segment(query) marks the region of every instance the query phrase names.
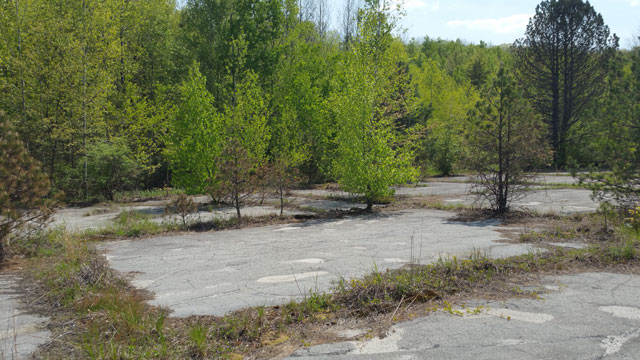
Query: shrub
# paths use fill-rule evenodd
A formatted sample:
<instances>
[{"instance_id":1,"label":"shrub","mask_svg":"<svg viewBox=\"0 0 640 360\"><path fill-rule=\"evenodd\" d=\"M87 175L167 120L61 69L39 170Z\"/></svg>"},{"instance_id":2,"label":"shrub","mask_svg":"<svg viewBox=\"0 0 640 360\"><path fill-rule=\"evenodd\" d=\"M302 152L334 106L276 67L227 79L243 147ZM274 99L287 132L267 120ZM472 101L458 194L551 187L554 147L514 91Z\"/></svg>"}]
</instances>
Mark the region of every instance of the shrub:
<instances>
[{"instance_id":1,"label":"shrub","mask_svg":"<svg viewBox=\"0 0 640 360\"><path fill-rule=\"evenodd\" d=\"M132 190L139 186L142 171L142 167L138 164L129 148L125 144L118 142L113 143L99 143L89 146L87 150L87 187L90 195L100 195L109 200L113 200L116 191Z\"/></svg>"},{"instance_id":2,"label":"shrub","mask_svg":"<svg viewBox=\"0 0 640 360\"><path fill-rule=\"evenodd\" d=\"M197 205L191 197L183 193L177 196L170 204L167 212L171 213L176 214L181 218L183 227L186 227L192 216L198 209Z\"/></svg>"}]
</instances>

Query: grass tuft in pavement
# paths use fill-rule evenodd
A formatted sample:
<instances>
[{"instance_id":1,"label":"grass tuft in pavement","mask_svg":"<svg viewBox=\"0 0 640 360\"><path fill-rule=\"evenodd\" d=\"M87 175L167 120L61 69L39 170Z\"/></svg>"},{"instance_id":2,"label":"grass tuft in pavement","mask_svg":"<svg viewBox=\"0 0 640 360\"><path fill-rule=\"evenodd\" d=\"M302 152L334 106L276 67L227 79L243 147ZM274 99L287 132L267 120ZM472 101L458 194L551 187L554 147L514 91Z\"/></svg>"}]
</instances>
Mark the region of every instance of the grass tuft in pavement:
<instances>
[{"instance_id":1,"label":"grass tuft in pavement","mask_svg":"<svg viewBox=\"0 0 640 360\"><path fill-rule=\"evenodd\" d=\"M26 277L28 285L27 304L53 318L50 328L54 333L53 341L41 348L42 358L61 359L147 358L176 359L242 358L242 353L259 359L290 352L299 347L338 339L325 334L335 324L349 322L365 326L387 326L394 321L405 319L417 309L451 308L451 303L463 298L533 296L522 292L518 285L542 275L605 269L615 271L640 268L640 243L637 232L617 216L614 222L609 214L605 229L600 215L586 215L558 219L556 224L534 233L523 234L522 240L547 244L547 251L494 260L479 251L467 258L449 257L427 265L410 265L398 270L382 271L375 270L362 278L340 280L332 293L309 292L302 301L294 301L280 306L247 308L222 317L196 316L184 319L170 317L169 310L148 305L149 294L133 288L125 277L110 269L105 259L80 237L58 230L42 233L26 242L12 244L11 252L28 257ZM582 250L552 246L554 242L564 242L578 238L590 245ZM117 223L124 227L145 220L133 214L121 214ZM380 317L391 321L380 325Z\"/></svg>"}]
</instances>

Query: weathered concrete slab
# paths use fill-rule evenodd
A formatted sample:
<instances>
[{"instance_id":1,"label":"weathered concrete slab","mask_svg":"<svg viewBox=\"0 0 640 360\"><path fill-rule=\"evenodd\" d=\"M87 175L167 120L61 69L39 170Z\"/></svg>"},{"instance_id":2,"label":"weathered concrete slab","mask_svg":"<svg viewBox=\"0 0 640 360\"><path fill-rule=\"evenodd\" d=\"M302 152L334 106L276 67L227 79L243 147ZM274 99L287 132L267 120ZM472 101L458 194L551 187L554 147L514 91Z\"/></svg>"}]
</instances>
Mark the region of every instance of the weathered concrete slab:
<instances>
[{"instance_id":1,"label":"weathered concrete slab","mask_svg":"<svg viewBox=\"0 0 640 360\"><path fill-rule=\"evenodd\" d=\"M550 293L543 295L544 300L513 300L504 302L476 303L485 306L479 315L468 315L463 317L441 313L394 326L385 338L359 342L346 342L303 349L293 354L290 359L399 359L630 359L638 359L640 351L640 276L603 273L588 273L579 275L551 277L544 280Z\"/></svg>"},{"instance_id":2,"label":"weathered concrete slab","mask_svg":"<svg viewBox=\"0 0 640 360\"><path fill-rule=\"evenodd\" d=\"M591 191L584 189L560 189L536 190L534 187L525 197L513 203L512 207L543 212L551 212L567 214L571 213L595 211L599 208L599 203L591 199ZM411 186L398 188L395 193L408 196L416 196L435 195L444 196L444 203L460 203L468 205L483 205L476 203L476 196L469 194L472 185L464 183L450 183L438 182L416 187Z\"/></svg>"},{"instance_id":3,"label":"weathered concrete slab","mask_svg":"<svg viewBox=\"0 0 640 360\"><path fill-rule=\"evenodd\" d=\"M151 303L172 308L176 316L199 314L219 315L248 306L281 304L303 296L311 289L328 290L339 277L354 277L370 272L376 267L381 270L399 267L410 262L414 258L426 263L448 254L463 255L473 250L487 249L498 254L503 246L509 254L531 251L526 245L495 243L503 237L497 230L498 221L459 223L448 221L453 213L430 210L412 210L400 212L333 220L313 221L297 224L151 238L139 240L114 242L101 245L112 267L123 272L133 272L134 284L155 293L157 297Z\"/></svg>"},{"instance_id":4,"label":"weathered concrete slab","mask_svg":"<svg viewBox=\"0 0 640 360\"><path fill-rule=\"evenodd\" d=\"M167 214L166 209L169 204L165 199L158 201L151 201L132 204L100 204L88 207L76 207L59 209L54 215L49 227L57 227L61 226L72 231L79 231L107 226L123 211L134 211L149 215L154 222L171 222L182 221L177 215ZM314 210L326 211L335 210L347 210L359 205L350 202L337 200L318 200L303 198L291 197L286 200L294 206L284 208L284 215L291 215L312 214ZM236 208L229 206L211 206L191 215L190 218L199 221L210 221L216 219L227 219L236 217ZM279 203L275 198L266 198L265 204L248 205L241 208L242 216L254 217L280 214ZM206 203L209 198L205 196L195 197L196 203Z\"/></svg>"},{"instance_id":5,"label":"weathered concrete slab","mask_svg":"<svg viewBox=\"0 0 640 360\"><path fill-rule=\"evenodd\" d=\"M42 317L30 314L20 309L19 296L15 290L16 278L13 276L5 274L0 274L0 359L21 359L26 358L35 351L38 346L48 341L51 335L49 331L45 329L47 319Z\"/></svg>"},{"instance_id":6,"label":"weathered concrete slab","mask_svg":"<svg viewBox=\"0 0 640 360\"><path fill-rule=\"evenodd\" d=\"M177 216L165 215L165 209L169 203L166 199L126 204L101 204L80 208L66 208L58 210L54 216L51 226L63 226L70 230L76 231L107 226L122 210L134 210L151 216L157 222L178 220ZM515 203L515 207L544 212L570 213L596 210L599 204L590 198L591 192L583 189L534 190L523 199ZM396 194L403 196L440 196L446 204L462 203L470 206L475 203L476 197L469 194L473 185L469 183L470 177L435 178L423 183L396 188ZM286 200L294 206L284 210L287 215L308 214L312 211L344 210L363 205L350 202L351 194L337 190L312 189L314 190L294 190ZM245 206L241 209L244 216L261 216L279 213L278 200L267 195L265 204ZM231 207L212 207L198 212L193 216L201 221L209 221L213 219L226 219L235 216L235 209ZM536 179L540 183L575 183L575 179L568 175L542 175ZM193 199L201 205L210 201L209 196L198 196ZM319 197L325 199L313 199L309 197Z\"/></svg>"}]
</instances>

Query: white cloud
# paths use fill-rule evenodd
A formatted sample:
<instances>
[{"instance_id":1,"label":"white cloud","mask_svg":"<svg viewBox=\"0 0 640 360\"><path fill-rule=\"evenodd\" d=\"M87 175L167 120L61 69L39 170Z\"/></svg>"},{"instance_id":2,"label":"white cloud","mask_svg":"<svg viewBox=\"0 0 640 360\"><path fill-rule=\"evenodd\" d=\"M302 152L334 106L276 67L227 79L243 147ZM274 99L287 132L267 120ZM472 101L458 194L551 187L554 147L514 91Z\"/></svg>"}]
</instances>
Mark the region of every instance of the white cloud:
<instances>
[{"instance_id":1,"label":"white cloud","mask_svg":"<svg viewBox=\"0 0 640 360\"><path fill-rule=\"evenodd\" d=\"M492 31L498 33L511 33L522 32L526 29L529 19L532 15L528 14L515 14L507 17L497 18L488 18L469 20L455 20L447 22L447 26L452 27L464 27L471 30L481 30Z\"/></svg>"},{"instance_id":2,"label":"white cloud","mask_svg":"<svg viewBox=\"0 0 640 360\"><path fill-rule=\"evenodd\" d=\"M401 4L403 8L407 10L416 9L426 9L434 12L440 10L440 2L436 0L437 1L427 0L396 0L392 2L395 4Z\"/></svg>"},{"instance_id":3,"label":"white cloud","mask_svg":"<svg viewBox=\"0 0 640 360\"><path fill-rule=\"evenodd\" d=\"M626 0L627 3L632 7L640 6L640 0Z\"/></svg>"}]
</instances>

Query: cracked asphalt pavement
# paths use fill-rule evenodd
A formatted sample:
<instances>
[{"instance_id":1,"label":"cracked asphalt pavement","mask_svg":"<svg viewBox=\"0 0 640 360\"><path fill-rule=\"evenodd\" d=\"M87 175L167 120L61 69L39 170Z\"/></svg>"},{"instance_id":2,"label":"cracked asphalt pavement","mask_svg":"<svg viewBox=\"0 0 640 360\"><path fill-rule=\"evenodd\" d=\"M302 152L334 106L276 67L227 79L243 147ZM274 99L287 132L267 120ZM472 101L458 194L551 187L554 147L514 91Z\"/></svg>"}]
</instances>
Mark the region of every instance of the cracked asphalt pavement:
<instances>
[{"instance_id":1,"label":"cracked asphalt pavement","mask_svg":"<svg viewBox=\"0 0 640 360\"><path fill-rule=\"evenodd\" d=\"M51 333L45 328L47 319L43 317L31 314L23 310L19 297L19 293L16 288L17 279L13 275L6 274L0 274L0 359L20 359L28 357L41 344L49 340Z\"/></svg>"},{"instance_id":2,"label":"cracked asphalt pavement","mask_svg":"<svg viewBox=\"0 0 640 360\"><path fill-rule=\"evenodd\" d=\"M244 307L281 304L308 294L309 290L328 290L339 277L351 278L370 272L376 267L380 270L399 267L413 260L426 263L448 254L465 255L474 250L486 250L494 256L507 256L536 250L532 245L501 243L505 236L498 231L499 222L493 220L465 223L449 221L454 213L432 210L408 210L399 212L366 215L342 219L309 221L304 223L202 233L197 233L104 243L100 245L113 269L133 275L133 284L156 294L152 304L169 307L175 316L204 315L221 315Z\"/></svg>"},{"instance_id":3,"label":"cracked asphalt pavement","mask_svg":"<svg viewBox=\"0 0 640 360\"><path fill-rule=\"evenodd\" d=\"M365 341L349 341L311 347L297 351L287 359L340 360L363 359L407 360L434 359L515 359L519 360L540 359L603 359L632 360L640 357L640 276L608 273L585 273L577 275L546 277L543 281L546 291L539 300L525 299L510 300L502 302L479 302L467 304L467 309L482 306L478 314L460 316L442 312L438 312L426 317L394 325L385 338L375 338Z\"/></svg>"}]
</instances>

